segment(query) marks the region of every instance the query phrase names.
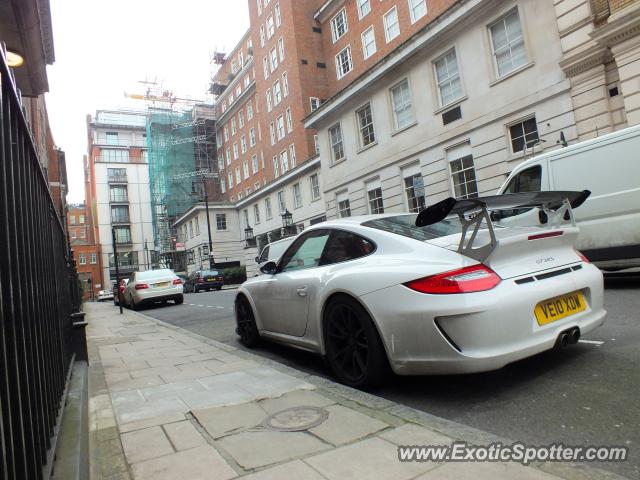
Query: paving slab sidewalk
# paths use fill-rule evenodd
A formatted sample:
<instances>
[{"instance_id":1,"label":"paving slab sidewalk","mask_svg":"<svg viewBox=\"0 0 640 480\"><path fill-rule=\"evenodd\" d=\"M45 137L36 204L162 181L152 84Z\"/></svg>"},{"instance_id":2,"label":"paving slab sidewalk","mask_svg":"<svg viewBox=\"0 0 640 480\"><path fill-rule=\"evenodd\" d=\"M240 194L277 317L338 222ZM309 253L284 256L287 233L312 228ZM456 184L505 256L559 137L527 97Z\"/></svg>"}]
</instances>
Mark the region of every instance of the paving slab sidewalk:
<instances>
[{"instance_id":1,"label":"paving slab sidewalk","mask_svg":"<svg viewBox=\"0 0 640 480\"><path fill-rule=\"evenodd\" d=\"M543 464L526 467L516 463L461 463L399 462L398 445L450 445L455 439L477 444L490 443L494 438L481 432L312 376L131 311L119 316L117 308L106 304L86 304L87 336L90 359L89 394L91 479L182 480L247 478L253 480L289 478L310 480L360 478L393 479L511 479L532 480L618 478L614 475L578 466Z\"/></svg>"}]
</instances>

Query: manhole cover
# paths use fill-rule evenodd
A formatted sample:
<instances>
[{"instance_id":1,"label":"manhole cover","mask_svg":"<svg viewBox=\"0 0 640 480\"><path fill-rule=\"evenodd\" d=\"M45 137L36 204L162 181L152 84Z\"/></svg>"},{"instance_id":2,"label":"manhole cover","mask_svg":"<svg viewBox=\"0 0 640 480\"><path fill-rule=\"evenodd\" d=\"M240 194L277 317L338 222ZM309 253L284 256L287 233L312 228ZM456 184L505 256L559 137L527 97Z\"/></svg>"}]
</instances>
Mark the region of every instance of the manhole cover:
<instances>
[{"instance_id":1,"label":"manhole cover","mask_svg":"<svg viewBox=\"0 0 640 480\"><path fill-rule=\"evenodd\" d=\"M328 413L325 409L308 406L297 407L289 408L271 415L264 422L266 427L274 430L283 431L298 431L307 430L320 424L328 418Z\"/></svg>"}]
</instances>

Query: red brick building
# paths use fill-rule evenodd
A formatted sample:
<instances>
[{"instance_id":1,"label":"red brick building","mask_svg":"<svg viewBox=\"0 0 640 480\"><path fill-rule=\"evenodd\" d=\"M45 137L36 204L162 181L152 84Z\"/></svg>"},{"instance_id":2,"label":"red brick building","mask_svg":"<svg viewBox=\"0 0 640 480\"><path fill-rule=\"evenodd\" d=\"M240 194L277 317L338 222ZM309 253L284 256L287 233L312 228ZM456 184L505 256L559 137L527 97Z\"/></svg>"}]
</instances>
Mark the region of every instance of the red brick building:
<instances>
[{"instance_id":1,"label":"red brick building","mask_svg":"<svg viewBox=\"0 0 640 480\"><path fill-rule=\"evenodd\" d=\"M67 213L67 228L71 247L76 264L79 278L83 283L84 300L97 299L98 292L106 287L101 282L101 266L100 243L96 236L96 230L93 224L93 216L90 209L84 204L79 205L69 205Z\"/></svg>"}]
</instances>

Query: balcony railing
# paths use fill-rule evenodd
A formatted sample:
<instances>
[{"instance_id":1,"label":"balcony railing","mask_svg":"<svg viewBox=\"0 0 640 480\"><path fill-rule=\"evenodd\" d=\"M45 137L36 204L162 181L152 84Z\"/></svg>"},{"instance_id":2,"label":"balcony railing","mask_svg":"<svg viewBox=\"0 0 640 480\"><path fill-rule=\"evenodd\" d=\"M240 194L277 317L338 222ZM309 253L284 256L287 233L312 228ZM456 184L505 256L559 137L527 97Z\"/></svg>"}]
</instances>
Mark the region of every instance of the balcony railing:
<instances>
[{"instance_id":1,"label":"balcony railing","mask_svg":"<svg viewBox=\"0 0 640 480\"><path fill-rule=\"evenodd\" d=\"M129 203L128 196L129 195L125 195L123 196L119 195L117 196L111 196L110 199L110 203Z\"/></svg>"}]
</instances>

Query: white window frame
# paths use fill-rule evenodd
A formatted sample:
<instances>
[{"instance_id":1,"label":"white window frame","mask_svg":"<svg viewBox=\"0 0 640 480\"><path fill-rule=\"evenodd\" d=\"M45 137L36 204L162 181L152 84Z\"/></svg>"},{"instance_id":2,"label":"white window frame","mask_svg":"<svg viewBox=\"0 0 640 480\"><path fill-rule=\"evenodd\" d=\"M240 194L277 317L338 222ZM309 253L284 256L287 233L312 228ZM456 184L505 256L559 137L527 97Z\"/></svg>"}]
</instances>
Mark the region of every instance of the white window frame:
<instances>
[{"instance_id":1,"label":"white window frame","mask_svg":"<svg viewBox=\"0 0 640 480\"><path fill-rule=\"evenodd\" d=\"M247 149L246 136L242 134L241 139L240 145L241 153L244 155L246 153Z\"/></svg>"},{"instance_id":2,"label":"white window frame","mask_svg":"<svg viewBox=\"0 0 640 480\"><path fill-rule=\"evenodd\" d=\"M255 130L254 126L253 128L252 126L249 131L249 143L250 147L254 147L256 143Z\"/></svg>"},{"instance_id":3,"label":"white window frame","mask_svg":"<svg viewBox=\"0 0 640 480\"><path fill-rule=\"evenodd\" d=\"M370 57L376 53L377 49L374 26L372 25L364 31L363 31L361 35L363 54L364 60ZM373 39L372 43L367 44L365 36L368 32L371 32ZM370 53L367 48L367 45L373 45L373 49Z\"/></svg>"},{"instance_id":4,"label":"white window frame","mask_svg":"<svg viewBox=\"0 0 640 480\"><path fill-rule=\"evenodd\" d=\"M280 161L282 174L286 173L290 170L289 161L287 148L279 154Z\"/></svg>"},{"instance_id":5,"label":"white window frame","mask_svg":"<svg viewBox=\"0 0 640 480\"><path fill-rule=\"evenodd\" d=\"M269 220L273 218L272 211L270 197L266 197L264 201L265 205L265 216L266 220Z\"/></svg>"},{"instance_id":6,"label":"white window frame","mask_svg":"<svg viewBox=\"0 0 640 480\"><path fill-rule=\"evenodd\" d=\"M371 0L357 0L357 5L358 9L359 19L363 18L371 12ZM363 10L363 5L367 5L368 10L366 11Z\"/></svg>"},{"instance_id":7,"label":"white window frame","mask_svg":"<svg viewBox=\"0 0 640 480\"><path fill-rule=\"evenodd\" d=\"M311 196L312 202L321 198L321 195L319 183L319 178L317 173L316 173L314 174L313 174L309 177L311 190ZM315 183L314 181L315 178Z\"/></svg>"},{"instance_id":8,"label":"white window frame","mask_svg":"<svg viewBox=\"0 0 640 480\"><path fill-rule=\"evenodd\" d=\"M246 105L247 118L248 120L252 120L253 116L253 106L250 100Z\"/></svg>"},{"instance_id":9,"label":"white window frame","mask_svg":"<svg viewBox=\"0 0 640 480\"><path fill-rule=\"evenodd\" d=\"M273 87L273 97L274 106L276 106L280 104L282 100L282 90L280 81L279 79L274 82Z\"/></svg>"},{"instance_id":10,"label":"white window frame","mask_svg":"<svg viewBox=\"0 0 640 480\"><path fill-rule=\"evenodd\" d=\"M338 53L335 57L337 78L341 79L353 70L353 61L351 51L351 47L352 46L348 45ZM342 66L343 68L343 63L341 57L346 51L348 59L348 70L343 71Z\"/></svg>"},{"instance_id":11,"label":"white window frame","mask_svg":"<svg viewBox=\"0 0 640 480\"><path fill-rule=\"evenodd\" d=\"M285 112L286 120L287 132L290 133L293 131L292 113L290 107L288 107Z\"/></svg>"},{"instance_id":12,"label":"white window frame","mask_svg":"<svg viewBox=\"0 0 640 480\"><path fill-rule=\"evenodd\" d=\"M291 169L292 169L296 166L297 162L295 147L295 144L291 144L289 147L289 157Z\"/></svg>"},{"instance_id":13,"label":"white window frame","mask_svg":"<svg viewBox=\"0 0 640 480\"><path fill-rule=\"evenodd\" d=\"M328 128L329 143L331 150L331 157L332 161L331 164L335 164L339 162L344 160L346 157L344 149L344 138L342 132L341 123L337 123ZM337 128L340 135L340 140L334 143L332 131ZM339 143L342 154L339 158L336 155L336 150L335 148Z\"/></svg>"},{"instance_id":14,"label":"white window frame","mask_svg":"<svg viewBox=\"0 0 640 480\"><path fill-rule=\"evenodd\" d=\"M492 22L488 26L489 38L495 74L497 78L502 78L523 67L528 64L528 54L522 20L518 7L516 6ZM508 41L506 45L501 48L511 48L511 44L515 43L518 40L522 42L522 48L524 52L523 63L518 65L513 65L511 69L501 73L497 59L497 53L495 49L493 35L493 28L502 22L505 23L506 18L513 14L517 15L520 31L520 37L517 37Z\"/></svg>"},{"instance_id":15,"label":"white window frame","mask_svg":"<svg viewBox=\"0 0 640 480\"><path fill-rule=\"evenodd\" d=\"M272 147L276 142L275 124L276 123L272 122L270 124L270 137Z\"/></svg>"},{"instance_id":16,"label":"white window frame","mask_svg":"<svg viewBox=\"0 0 640 480\"><path fill-rule=\"evenodd\" d=\"M317 97L309 97L311 113L312 112L316 110L320 107L320 99ZM315 107L314 109L314 105L315 103Z\"/></svg>"},{"instance_id":17,"label":"white window frame","mask_svg":"<svg viewBox=\"0 0 640 480\"><path fill-rule=\"evenodd\" d=\"M346 8L343 7L330 21L331 28L332 38L333 43L335 43L343 36L348 32L348 21L347 17ZM340 16L343 20L344 30L342 33L338 32L338 28L339 24L338 25L337 21Z\"/></svg>"},{"instance_id":18,"label":"white window frame","mask_svg":"<svg viewBox=\"0 0 640 480\"><path fill-rule=\"evenodd\" d=\"M297 182L292 187L294 203L294 208L300 208L303 206L301 188L300 189L300 184L301 183Z\"/></svg>"},{"instance_id":19,"label":"white window frame","mask_svg":"<svg viewBox=\"0 0 640 480\"><path fill-rule=\"evenodd\" d=\"M285 137L286 133L283 115L279 115L276 119L276 128L277 136L278 140L282 140Z\"/></svg>"},{"instance_id":20,"label":"white window frame","mask_svg":"<svg viewBox=\"0 0 640 480\"><path fill-rule=\"evenodd\" d=\"M233 145L233 159L236 160L239 158L238 142L234 142Z\"/></svg>"},{"instance_id":21,"label":"white window frame","mask_svg":"<svg viewBox=\"0 0 640 480\"><path fill-rule=\"evenodd\" d=\"M428 12L427 4L426 0L408 0L411 22L413 24L425 16ZM416 10L420 5L424 5L424 12L417 16L416 15Z\"/></svg>"},{"instance_id":22,"label":"white window frame","mask_svg":"<svg viewBox=\"0 0 640 480\"><path fill-rule=\"evenodd\" d=\"M459 64L457 58L457 52L455 47L452 47L438 57L432 62L436 87L438 91L438 95L440 106L443 107L454 103L461 98L464 97L464 92ZM443 87L449 85L457 78L460 84L460 94L457 96L452 98L445 103L442 92ZM447 58L453 52L457 71L457 75L451 75L449 72L449 64ZM438 76L438 63L442 61L446 62L447 77L441 80Z\"/></svg>"},{"instance_id":23,"label":"white window frame","mask_svg":"<svg viewBox=\"0 0 640 480\"><path fill-rule=\"evenodd\" d=\"M273 107L272 102L271 89L267 89L266 91L267 109L268 112L271 112Z\"/></svg>"},{"instance_id":24,"label":"white window frame","mask_svg":"<svg viewBox=\"0 0 640 480\"><path fill-rule=\"evenodd\" d=\"M289 95L289 91L288 76L287 72L284 72L282 75L282 79L283 93L284 97L287 97Z\"/></svg>"},{"instance_id":25,"label":"white window frame","mask_svg":"<svg viewBox=\"0 0 640 480\"><path fill-rule=\"evenodd\" d=\"M389 43L400 35L401 32L400 27L399 19L397 9L398 8L394 5L391 9L386 12L383 17L383 22L384 26L385 36L386 43ZM392 37L389 36L389 31L390 27L388 23L388 16L393 12L395 12L395 18L396 20L395 25L397 25L397 33Z\"/></svg>"},{"instance_id":26,"label":"white window frame","mask_svg":"<svg viewBox=\"0 0 640 480\"><path fill-rule=\"evenodd\" d=\"M255 204L253 205L254 215L254 222L255 224L259 224L261 221L260 217L259 204Z\"/></svg>"},{"instance_id":27,"label":"white window frame","mask_svg":"<svg viewBox=\"0 0 640 480\"><path fill-rule=\"evenodd\" d=\"M277 52L275 47L272 47L269 53L270 63L270 72L272 73L277 69L278 65L278 61Z\"/></svg>"},{"instance_id":28,"label":"white window frame","mask_svg":"<svg viewBox=\"0 0 640 480\"><path fill-rule=\"evenodd\" d=\"M360 148L364 149L371 146L376 144L377 140L375 129L375 124L373 114L370 101L360 107L355 111L356 115L356 121L358 129L358 133ZM369 116L371 121L363 127L361 120L361 112L367 109L369 110ZM373 138L372 140L365 144L364 129L371 127L371 134Z\"/></svg>"},{"instance_id":29,"label":"white window frame","mask_svg":"<svg viewBox=\"0 0 640 480\"><path fill-rule=\"evenodd\" d=\"M259 167L257 156L257 155L253 154L251 158L252 160L252 172L255 176L256 173L258 173Z\"/></svg>"},{"instance_id":30,"label":"white window frame","mask_svg":"<svg viewBox=\"0 0 640 480\"><path fill-rule=\"evenodd\" d=\"M285 58L284 42L284 38L282 37L281 36L278 40L278 48L279 58L280 62L283 62Z\"/></svg>"},{"instance_id":31,"label":"white window frame","mask_svg":"<svg viewBox=\"0 0 640 480\"><path fill-rule=\"evenodd\" d=\"M276 28L279 28L281 25L281 14L279 2L275 4L274 9L275 18Z\"/></svg>"},{"instance_id":32,"label":"white window frame","mask_svg":"<svg viewBox=\"0 0 640 480\"><path fill-rule=\"evenodd\" d=\"M249 170L249 165L248 160L245 159L243 162L243 179L245 180L250 177Z\"/></svg>"},{"instance_id":33,"label":"white window frame","mask_svg":"<svg viewBox=\"0 0 640 480\"><path fill-rule=\"evenodd\" d=\"M391 87L389 91L390 95L391 109L393 114L394 126L395 131L400 131L412 125L416 122L415 115L412 98L411 86L409 82L408 77L405 78ZM411 111L411 120L404 125L400 126L398 123L398 119L397 114L398 110L394 102L393 90L406 83L408 91L409 99L409 103Z\"/></svg>"},{"instance_id":34,"label":"white window frame","mask_svg":"<svg viewBox=\"0 0 640 480\"><path fill-rule=\"evenodd\" d=\"M280 214L282 215L287 209L286 202L286 198L283 190L282 190L277 193L278 206L280 209Z\"/></svg>"},{"instance_id":35,"label":"white window frame","mask_svg":"<svg viewBox=\"0 0 640 480\"><path fill-rule=\"evenodd\" d=\"M269 76L269 61L268 57L264 57L263 60L263 73L265 81Z\"/></svg>"},{"instance_id":36,"label":"white window frame","mask_svg":"<svg viewBox=\"0 0 640 480\"><path fill-rule=\"evenodd\" d=\"M275 178L279 177L280 173L279 166L279 157L278 155L274 155L272 159L274 171L274 176Z\"/></svg>"},{"instance_id":37,"label":"white window frame","mask_svg":"<svg viewBox=\"0 0 640 480\"><path fill-rule=\"evenodd\" d=\"M271 39L274 35L275 31L274 19L272 14L271 14L267 17L266 24L266 33L267 39Z\"/></svg>"}]
</instances>

